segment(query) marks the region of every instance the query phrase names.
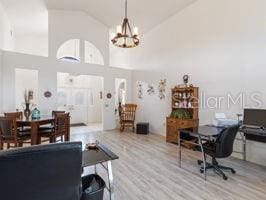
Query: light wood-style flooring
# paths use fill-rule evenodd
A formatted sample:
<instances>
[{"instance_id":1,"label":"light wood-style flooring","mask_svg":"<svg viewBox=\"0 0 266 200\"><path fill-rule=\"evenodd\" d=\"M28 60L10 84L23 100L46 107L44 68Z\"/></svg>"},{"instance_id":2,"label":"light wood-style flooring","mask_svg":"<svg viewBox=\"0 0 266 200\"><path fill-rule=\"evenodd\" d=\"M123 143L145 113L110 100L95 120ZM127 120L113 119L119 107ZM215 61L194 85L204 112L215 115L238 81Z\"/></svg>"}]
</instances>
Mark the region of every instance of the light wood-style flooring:
<instances>
[{"instance_id":1,"label":"light wood-style flooring","mask_svg":"<svg viewBox=\"0 0 266 200\"><path fill-rule=\"evenodd\" d=\"M225 181L212 171L208 171L207 181L204 181L197 165L197 161L202 156L197 152L183 149L183 168L178 168L178 146L166 143L164 138L160 136L152 134L148 135L137 135L131 132L125 133L120 133L119 131L101 132L96 132L92 133L84 132L84 129L72 128L71 141L83 141L84 144L89 141L96 139L107 146L121 158L113 162L113 169L115 185L115 196L116 200L182 200L180 199L194 200L266 200L266 167L261 166L234 158L224 159L220 161L221 164L234 167L236 174L234 175L228 172L228 180ZM105 179L105 175L99 165L100 174ZM92 173L93 169L88 169L86 173ZM106 191L104 199L108 199L108 194Z\"/></svg>"}]
</instances>

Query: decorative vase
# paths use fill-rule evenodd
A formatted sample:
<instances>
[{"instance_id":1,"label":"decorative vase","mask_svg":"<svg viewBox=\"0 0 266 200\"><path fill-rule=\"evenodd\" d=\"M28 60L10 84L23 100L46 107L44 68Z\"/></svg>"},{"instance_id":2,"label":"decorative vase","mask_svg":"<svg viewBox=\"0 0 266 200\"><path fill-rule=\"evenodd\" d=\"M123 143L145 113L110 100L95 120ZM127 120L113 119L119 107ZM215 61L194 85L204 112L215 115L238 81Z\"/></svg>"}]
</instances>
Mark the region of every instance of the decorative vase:
<instances>
[{"instance_id":1,"label":"decorative vase","mask_svg":"<svg viewBox=\"0 0 266 200\"><path fill-rule=\"evenodd\" d=\"M40 119L40 112L36 107L32 112L32 119Z\"/></svg>"},{"instance_id":2,"label":"decorative vase","mask_svg":"<svg viewBox=\"0 0 266 200\"><path fill-rule=\"evenodd\" d=\"M26 105L26 107L24 111L24 116L27 118L29 118L30 114L31 116L30 104L28 103L24 104Z\"/></svg>"}]
</instances>

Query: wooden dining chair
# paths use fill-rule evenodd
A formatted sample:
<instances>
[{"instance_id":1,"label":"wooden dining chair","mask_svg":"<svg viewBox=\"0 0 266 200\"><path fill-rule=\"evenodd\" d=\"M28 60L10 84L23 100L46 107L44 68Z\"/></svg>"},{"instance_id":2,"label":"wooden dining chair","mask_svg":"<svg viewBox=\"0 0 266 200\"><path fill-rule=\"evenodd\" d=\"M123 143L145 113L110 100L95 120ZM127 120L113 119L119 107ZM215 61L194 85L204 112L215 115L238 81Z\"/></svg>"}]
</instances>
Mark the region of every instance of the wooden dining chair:
<instances>
[{"instance_id":1,"label":"wooden dining chair","mask_svg":"<svg viewBox=\"0 0 266 200\"><path fill-rule=\"evenodd\" d=\"M23 118L23 112L19 112L20 111L16 112L8 112L4 113L4 116L7 117L13 117L17 119L18 120L24 119ZM28 132L32 129L29 127L28 127L21 126L17 127L19 132Z\"/></svg>"},{"instance_id":2,"label":"wooden dining chair","mask_svg":"<svg viewBox=\"0 0 266 200\"><path fill-rule=\"evenodd\" d=\"M69 123L69 113L66 113L62 114L57 114L55 115L54 126L52 129L48 130L40 130L39 133L38 139L41 144L41 138L44 138L49 139L50 143L52 143L57 142L57 138L60 137L60 140L58 140L62 142L64 141L64 137L67 133L69 129L70 124Z\"/></svg>"},{"instance_id":3,"label":"wooden dining chair","mask_svg":"<svg viewBox=\"0 0 266 200\"><path fill-rule=\"evenodd\" d=\"M31 140L31 133L26 131L20 132L17 127L17 121L16 123L17 118L15 117L0 117L0 150L3 150L4 144L5 143L7 143L7 149L11 148L9 147L14 147L14 148L23 146L23 143L28 143L27 141Z\"/></svg>"},{"instance_id":4,"label":"wooden dining chair","mask_svg":"<svg viewBox=\"0 0 266 200\"><path fill-rule=\"evenodd\" d=\"M122 109L120 117L120 131L123 132L126 126L132 127L134 133L135 129L135 117L137 106L136 104L126 104L122 106Z\"/></svg>"},{"instance_id":5,"label":"wooden dining chair","mask_svg":"<svg viewBox=\"0 0 266 200\"><path fill-rule=\"evenodd\" d=\"M65 114L67 112L63 111L52 111L52 116L54 117L59 114Z\"/></svg>"},{"instance_id":6,"label":"wooden dining chair","mask_svg":"<svg viewBox=\"0 0 266 200\"><path fill-rule=\"evenodd\" d=\"M4 116L7 117L15 117L17 119L22 119L23 117L23 112L7 112L9 113L4 113Z\"/></svg>"},{"instance_id":7,"label":"wooden dining chair","mask_svg":"<svg viewBox=\"0 0 266 200\"><path fill-rule=\"evenodd\" d=\"M49 126L49 123L48 125L44 125L39 127L39 131L50 130L54 128L54 124L52 122ZM53 119L56 115L60 114L64 114L66 112L64 111L52 111L52 115Z\"/></svg>"}]
</instances>

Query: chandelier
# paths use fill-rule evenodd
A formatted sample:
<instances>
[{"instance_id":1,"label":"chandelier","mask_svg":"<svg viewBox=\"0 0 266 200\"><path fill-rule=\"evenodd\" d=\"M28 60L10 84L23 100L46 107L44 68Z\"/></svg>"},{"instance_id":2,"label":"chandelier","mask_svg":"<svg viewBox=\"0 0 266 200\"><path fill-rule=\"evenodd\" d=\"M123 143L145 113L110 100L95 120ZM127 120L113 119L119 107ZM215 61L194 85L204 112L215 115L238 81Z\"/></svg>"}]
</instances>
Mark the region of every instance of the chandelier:
<instances>
[{"instance_id":1,"label":"chandelier","mask_svg":"<svg viewBox=\"0 0 266 200\"><path fill-rule=\"evenodd\" d=\"M133 32L132 30L127 16L127 0L125 2L125 17L123 21L122 26L117 26L117 32L114 38L111 40L114 45L123 48L132 48L138 46L139 44L138 28L136 27L133 28Z\"/></svg>"}]
</instances>

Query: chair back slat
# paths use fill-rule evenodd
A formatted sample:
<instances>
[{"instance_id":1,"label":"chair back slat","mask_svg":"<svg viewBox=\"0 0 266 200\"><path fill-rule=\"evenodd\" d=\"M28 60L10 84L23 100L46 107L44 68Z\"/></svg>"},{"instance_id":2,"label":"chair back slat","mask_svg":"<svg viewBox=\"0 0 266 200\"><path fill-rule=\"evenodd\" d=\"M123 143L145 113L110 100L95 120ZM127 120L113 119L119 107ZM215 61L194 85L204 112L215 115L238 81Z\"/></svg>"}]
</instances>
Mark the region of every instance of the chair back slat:
<instances>
[{"instance_id":1,"label":"chair back slat","mask_svg":"<svg viewBox=\"0 0 266 200\"><path fill-rule=\"evenodd\" d=\"M122 106L122 112L121 114L122 120L127 121L135 121L135 115L137 107L137 105L135 104L124 104L126 105Z\"/></svg>"},{"instance_id":2,"label":"chair back slat","mask_svg":"<svg viewBox=\"0 0 266 200\"><path fill-rule=\"evenodd\" d=\"M14 117L0 117L0 136L5 137L16 137L17 131L16 118Z\"/></svg>"},{"instance_id":3,"label":"chair back slat","mask_svg":"<svg viewBox=\"0 0 266 200\"><path fill-rule=\"evenodd\" d=\"M58 135L62 133L64 133L68 130L69 122L68 124L69 120L69 113L64 113L66 114L59 114L55 115L55 134Z\"/></svg>"},{"instance_id":4,"label":"chair back slat","mask_svg":"<svg viewBox=\"0 0 266 200\"><path fill-rule=\"evenodd\" d=\"M9 113L4 113L4 116L7 117L15 117L17 119L22 119L23 117L23 112L7 112Z\"/></svg>"},{"instance_id":5,"label":"chair back slat","mask_svg":"<svg viewBox=\"0 0 266 200\"><path fill-rule=\"evenodd\" d=\"M65 114L65 111L52 111L52 116L54 117L59 114Z\"/></svg>"}]
</instances>

